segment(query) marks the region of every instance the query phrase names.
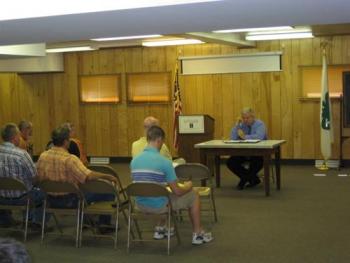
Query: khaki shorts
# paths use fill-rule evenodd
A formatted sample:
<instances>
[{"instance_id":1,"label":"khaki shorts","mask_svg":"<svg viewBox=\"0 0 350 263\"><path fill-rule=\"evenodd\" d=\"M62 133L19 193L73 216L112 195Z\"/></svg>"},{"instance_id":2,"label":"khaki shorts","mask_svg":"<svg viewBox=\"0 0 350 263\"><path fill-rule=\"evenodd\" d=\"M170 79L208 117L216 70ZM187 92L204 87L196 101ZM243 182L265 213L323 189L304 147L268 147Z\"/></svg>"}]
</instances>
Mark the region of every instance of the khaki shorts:
<instances>
[{"instance_id":1,"label":"khaki shorts","mask_svg":"<svg viewBox=\"0 0 350 263\"><path fill-rule=\"evenodd\" d=\"M182 209L187 209L192 207L196 196L196 194L193 190L181 196L177 196L174 194L170 194L170 199L172 206L173 210L176 211ZM137 205L137 208L141 211L145 213L156 214L160 214L168 212L168 208L169 207L165 206L161 208L156 208L148 207L140 205Z\"/></svg>"}]
</instances>

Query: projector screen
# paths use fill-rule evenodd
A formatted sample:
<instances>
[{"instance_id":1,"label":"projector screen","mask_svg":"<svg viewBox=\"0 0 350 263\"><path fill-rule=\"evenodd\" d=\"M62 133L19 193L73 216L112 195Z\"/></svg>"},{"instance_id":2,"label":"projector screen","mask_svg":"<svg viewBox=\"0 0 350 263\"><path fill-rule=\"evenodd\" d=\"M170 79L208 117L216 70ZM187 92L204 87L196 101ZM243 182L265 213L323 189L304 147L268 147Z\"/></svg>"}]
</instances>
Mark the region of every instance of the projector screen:
<instances>
[{"instance_id":1,"label":"projector screen","mask_svg":"<svg viewBox=\"0 0 350 263\"><path fill-rule=\"evenodd\" d=\"M233 73L256 72L262 72L281 71L281 60L282 52L265 52L261 53L241 54L218 56L204 56L182 57L178 57L181 62L182 73L183 75L202 74L214 74Z\"/></svg>"}]
</instances>

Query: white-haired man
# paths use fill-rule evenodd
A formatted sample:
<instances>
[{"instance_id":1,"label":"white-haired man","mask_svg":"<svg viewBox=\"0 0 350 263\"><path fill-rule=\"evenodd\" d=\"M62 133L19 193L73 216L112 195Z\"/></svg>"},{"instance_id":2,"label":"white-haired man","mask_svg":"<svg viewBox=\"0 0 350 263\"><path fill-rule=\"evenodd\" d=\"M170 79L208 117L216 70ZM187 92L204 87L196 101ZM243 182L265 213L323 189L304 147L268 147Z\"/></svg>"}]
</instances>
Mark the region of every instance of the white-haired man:
<instances>
[{"instance_id":1,"label":"white-haired man","mask_svg":"<svg viewBox=\"0 0 350 263\"><path fill-rule=\"evenodd\" d=\"M243 190L247 183L247 187L253 187L260 183L260 179L258 178L257 173L262 169L263 165L263 158L259 156L231 156L227 161L228 168L240 178L240 180L236 189ZM233 128L231 132L231 139L234 140L256 139L263 140L267 139L266 129L265 125L261 120L255 119L254 111L250 108L244 108L241 112L241 117Z\"/></svg>"}]
</instances>

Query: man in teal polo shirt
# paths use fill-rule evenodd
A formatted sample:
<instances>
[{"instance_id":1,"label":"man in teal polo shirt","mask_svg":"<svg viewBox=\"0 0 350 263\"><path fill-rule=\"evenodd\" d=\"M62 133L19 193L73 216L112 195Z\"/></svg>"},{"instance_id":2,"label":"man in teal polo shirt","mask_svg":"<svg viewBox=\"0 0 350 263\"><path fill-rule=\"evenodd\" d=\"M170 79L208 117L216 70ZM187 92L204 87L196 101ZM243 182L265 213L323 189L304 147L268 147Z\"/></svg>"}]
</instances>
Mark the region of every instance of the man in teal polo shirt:
<instances>
[{"instance_id":1,"label":"man in teal polo shirt","mask_svg":"<svg viewBox=\"0 0 350 263\"><path fill-rule=\"evenodd\" d=\"M200 200L198 194L193 191L192 186L192 182L186 182L182 185L179 184L171 161L160 155L160 150L164 142L165 134L163 130L157 126L151 126L147 132L147 139L148 145L143 152L134 158L131 163L132 182L147 182L168 185L172 191L170 197L173 210L188 209L192 224L193 232L192 244L197 245L209 242L213 239L212 235L203 231L200 220ZM136 197L136 203L139 209L145 212L152 213L161 213L166 211L167 207L167 199L164 197ZM161 239L165 237L165 227L161 226L156 226L154 236L155 239Z\"/></svg>"}]
</instances>

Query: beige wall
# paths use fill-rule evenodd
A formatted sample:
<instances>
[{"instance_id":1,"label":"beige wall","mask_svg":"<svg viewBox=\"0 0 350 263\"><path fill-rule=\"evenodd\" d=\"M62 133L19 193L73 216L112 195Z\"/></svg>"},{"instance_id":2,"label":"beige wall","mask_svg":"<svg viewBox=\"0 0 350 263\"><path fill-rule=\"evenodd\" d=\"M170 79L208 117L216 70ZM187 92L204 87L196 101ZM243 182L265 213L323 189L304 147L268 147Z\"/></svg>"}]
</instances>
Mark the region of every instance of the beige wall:
<instances>
[{"instance_id":1,"label":"beige wall","mask_svg":"<svg viewBox=\"0 0 350 263\"><path fill-rule=\"evenodd\" d=\"M58 125L68 120L76 124L79 136L86 146L88 155L101 156L130 156L130 144L142 134L142 119L149 114L159 118L168 135L168 144L172 145L172 105L153 105L149 104L135 105L127 105L126 100L125 72L156 72L173 71L177 56L209 55L267 51L283 51L283 72L180 76L180 83L184 114L209 114L216 119L215 134L216 138L223 138L228 136L232 125L243 106L250 106L254 108L259 118L266 122L270 138L287 140L282 153L282 158L305 159L320 158L319 135L319 101L299 101L301 92L299 70L300 65L321 65L321 43L327 40L328 44L327 49L330 64L350 64L350 36L341 36L324 39L319 38L303 40L292 40L260 42L257 49L238 49L230 46L206 44L202 45L153 48L128 48L108 49L99 51L70 53L65 55L65 73L32 74L28 75L0 74L0 125L12 121L17 122L22 118L31 120L34 124L34 142L36 155L41 152L49 139L50 131ZM122 73L122 102L117 105L83 105L79 103L78 78L79 74L108 74L111 73ZM334 158L337 158L339 149L339 101L333 101L333 112L335 131ZM349 142L346 142L344 152L347 159L350 155Z\"/></svg>"}]
</instances>

